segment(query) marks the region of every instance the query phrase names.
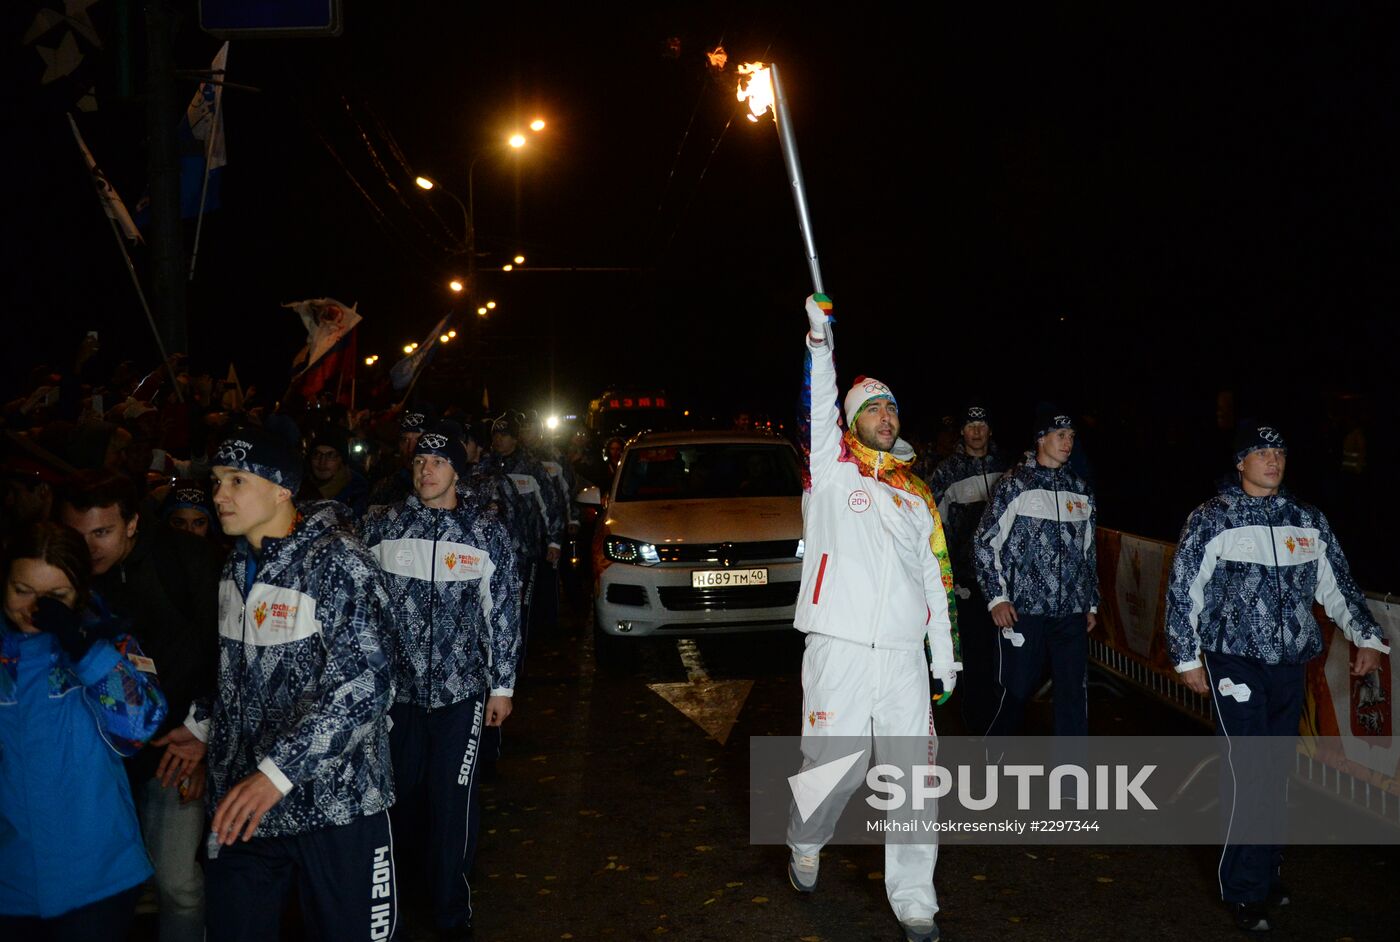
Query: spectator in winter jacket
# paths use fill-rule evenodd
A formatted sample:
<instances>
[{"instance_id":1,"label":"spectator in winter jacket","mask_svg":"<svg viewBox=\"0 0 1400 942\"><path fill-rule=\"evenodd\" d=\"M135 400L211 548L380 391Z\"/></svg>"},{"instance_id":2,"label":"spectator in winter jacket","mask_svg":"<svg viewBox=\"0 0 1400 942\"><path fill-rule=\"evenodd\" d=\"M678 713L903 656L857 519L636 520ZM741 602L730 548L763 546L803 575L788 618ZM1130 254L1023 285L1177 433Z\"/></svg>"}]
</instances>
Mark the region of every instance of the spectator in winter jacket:
<instances>
[{"instance_id":1,"label":"spectator in winter jacket","mask_svg":"<svg viewBox=\"0 0 1400 942\"><path fill-rule=\"evenodd\" d=\"M193 536L218 542L222 535L205 481L179 479L171 486L161 505L161 516L166 525L172 529L188 533Z\"/></svg>"},{"instance_id":2,"label":"spectator in winter jacket","mask_svg":"<svg viewBox=\"0 0 1400 942\"><path fill-rule=\"evenodd\" d=\"M240 538L224 567L219 592L220 661L217 690L211 701L197 701L184 725L166 737L172 748L198 755L207 745L210 803L213 807L206 878L208 939L216 941L276 938L282 899L295 883L305 919L326 939L389 937L397 915L393 854L387 810L393 801L386 720L391 694L388 598L375 560L348 531L349 513L338 501L292 503L302 470L301 455L283 440L250 428L223 442L213 460L214 499L225 533Z\"/></svg>"},{"instance_id":3,"label":"spectator in winter jacket","mask_svg":"<svg viewBox=\"0 0 1400 942\"><path fill-rule=\"evenodd\" d=\"M957 451L939 463L927 481L945 528L956 586L958 622L964 668L958 694L964 721L970 731L980 736L986 732L1001 697L998 679L998 633L989 616L986 601L978 587L973 546L977 527L994 487L1005 469L1005 463L995 452L986 408L970 405L963 414Z\"/></svg>"},{"instance_id":4,"label":"spectator in winter jacket","mask_svg":"<svg viewBox=\"0 0 1400 942\"><path fill-rule=\"evenodd\" d=\"M1087 736L1087 632L1095 628L1099 598L1095 540L1096 504L1089 486L1067 468L1076 436L1071 418L1051 410L1038 416L1035 459L1016 467L996 485L978 526L974 548L978 581L993 621L1000 631L998 672L1003 693L988 732L995 736L1017 734L1023 727L1026 704L1039 686L1047 658L1053 679L1054 731L1061 736Z\"/></svg>"},{"instance_id":5,"label":"spectator in winter jacket","mask_svg":"<svg viewBox=\"0 0 1400 942\"><path fill-rule=\"evenodd\" d=\"M124 942L142 884L151 874L121 758L134 754L164 720L167 705L135 641L121 631L99 598L89 593L90 561L82 536L56 523L35 523L13 538L5 571L3 615L0 619L0 938Z\"/></svg>"},{"instance_id":6,"label":"spectator in winter jacket","mask_svg":"<svg viewBox=\"0 0 1400 942\"><path fill-rule=\"evenodd\" d=\"M887 385L859 376L844 398L845 431L838 414L836 373L827 334L829 302L820 295L807 300L811 491L804 499L804 562L795 626L807 635L801 674L803 687L802 746L804 771L838 759L856 737L875 735L876 760L908 767L926 761L934 742L931 688L942 696L952 692L960 667L950 599L953 581L939 516L926 484L912 472L913 451L901 438L898 405ZM934 876L938 845L926 837L915 843L886 841L884 873L887 896L907 939L921 942L938 938ZM800 893L816 891L821 848L829 841L844 805L864 779L864 764L845 776L815 813L804 813L795 801L788 831L789 880ZM903 821L925 832L928 819Z\"/></svg>"},{"instance_id":7,"label":"spectator in winter jacket","mask_svg":"<svg viewBox=\"0 0 1400 942\"><path fill-rule=\"evenodd\" d=\"M360 537L383 569L394 613L395 690L390 742L398 804L394 812L395 831L417 837L426 823L431 895L439 937L471 938L473 915L469 882L480 818L477 786L483 728L500 726L509 715L520 648L519 584L513 547L494 510L471 497L457 469L467 470L467 457L457 423L445 422L426 428L418 439L412 464L414 493L399 504L372 510L360 524ZM427 820L416 812L426 804Z\"/></svg>"},{"instance_id":8,"label":"spectator in winter jacket","mask_svg":"<svg viewBox=\"0 0 1400 942\"><path fill-rule=\"evenodd\" d=\"M301 495L303 499L318 500L336 500L345 505L356 518L368 508L369 486L364 476L349 463L349 434L342 426L328 424L322 426L311 439L307 458L308 474Z\"/></svg>"},{"instance_id":9,"label":"spectator in winter jacket","mask_svg":"<svg viewBox=\"0 0 1400 942\"><path fill-rule=\"evenodd\" d=\"M1349 565L1325 516L1313 506L1295 500L1282 487L1288 452L1282 435L1271 425L1248 425L1237 434L1235 470L1239 480L1189 514L1176 551L1167 598L1167 630L1170 655L1184 685L1213 701L1217 734L1227 742L1239 737L1278 737L1292 754L1303 704L1305 665L1323 653L1323 637L1311 609L1319 604L1352 644L1351 675L1361 678L1377 670L1388 645L1350 573ZM1282 848L1277 844L1229 844L1229 830L1219 866L1220 891L1241 930L1269 930L1272 908L1289 902L1290 893L1281 881ZM1281 829L1288 769L1287 756L1275 756L1272 748L1262 762L1239 758L1227 747L1224 759L1232 774L1221 777L1222 806L1231 809L1231 826L1236 809L1262 808L1278 817L1272 832Z\"/></svg>"},{"instance_id":10,"label":"spectator in winter jacket","mask_svg":"<svg viewBox=\"0 0 1400 942\"><path fill-rule=\"evenodd\" d=\"M204 923L204 880L196 856L204 834L204 765L185 766L158 739L181 724L194 699L209 697L214 692L217 664L217 592L223 554L210 542L144 521L137 511L137 494L130 480L113 472L83 471L64 482L60 492L59 519L85 537L92 556L93 584L117 616L127 619L170 706L153 744L126 762L143 835L154 866L159 897L161 942L201 942Z\"/></svg>"}]
</instances>

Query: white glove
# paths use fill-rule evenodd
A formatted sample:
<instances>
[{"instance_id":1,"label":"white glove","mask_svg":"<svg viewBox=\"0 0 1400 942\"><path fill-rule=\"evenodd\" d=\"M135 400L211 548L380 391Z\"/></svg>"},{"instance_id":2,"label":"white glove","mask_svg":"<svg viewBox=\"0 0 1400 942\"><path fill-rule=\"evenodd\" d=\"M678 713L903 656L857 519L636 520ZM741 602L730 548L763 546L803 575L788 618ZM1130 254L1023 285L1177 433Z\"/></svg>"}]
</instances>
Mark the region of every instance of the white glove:
<instances>
[{"instance_id":1,"label":"white glove","mask_svg":"<svg viewBox=\"0 0 1400 942\"><path fill-rule=\"evenodd\" d=\"M809 295L804 303L809 323L810 335L814 341L823 341L826 337L826 327L829 317L828 312L823 310L818 306L815 295Z\"/></svg>"},{"instance_id":2,"label":"white glove","mask_svg":"<svg viewBox=\"0 0 1400 942\"><path fill-rule=\"evenodd\" d=\"M955 688L956 684L957 671L954 669L949 669L945 671L933 670L932 675L934 679L942 682L944 695L951 694Z\"/></svg>"}]
</instances>

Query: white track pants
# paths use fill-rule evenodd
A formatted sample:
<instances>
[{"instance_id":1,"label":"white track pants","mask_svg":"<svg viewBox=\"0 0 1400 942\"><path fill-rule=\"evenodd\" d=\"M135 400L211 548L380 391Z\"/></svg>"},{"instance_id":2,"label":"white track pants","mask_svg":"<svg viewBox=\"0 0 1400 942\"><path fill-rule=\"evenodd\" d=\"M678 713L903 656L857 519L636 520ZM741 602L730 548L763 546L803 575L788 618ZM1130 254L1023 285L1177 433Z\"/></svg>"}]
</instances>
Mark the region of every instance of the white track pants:
<instances>
[{"instance_id":1,"label":"white track pants","mask_svg":"<svg viewBox=\"0 0 1400 942\"><path fill-rule=\"evenodd\" d=\"M882 650L825 635L808 634L802 668L804 703L802 725L803 770L837 759L852 751L851 740L875 736L875 762L890 762L904 767L932 763L936 745L930 696L930 675L923 650ZM930 919L939 910L933 882L937 856L936 832L886 837L884 874L887 896L900 922ZM803 823L794 805L787 844L796 854L816 856L831 837L845 804L864 782L867 763L858 761L809 821ZM933 810L890 812L890 817L934 819ZM831 737L843 737L843 742L831 743ZM902 783L908 792L907 774Z\"/></svg>"}]
</instances>

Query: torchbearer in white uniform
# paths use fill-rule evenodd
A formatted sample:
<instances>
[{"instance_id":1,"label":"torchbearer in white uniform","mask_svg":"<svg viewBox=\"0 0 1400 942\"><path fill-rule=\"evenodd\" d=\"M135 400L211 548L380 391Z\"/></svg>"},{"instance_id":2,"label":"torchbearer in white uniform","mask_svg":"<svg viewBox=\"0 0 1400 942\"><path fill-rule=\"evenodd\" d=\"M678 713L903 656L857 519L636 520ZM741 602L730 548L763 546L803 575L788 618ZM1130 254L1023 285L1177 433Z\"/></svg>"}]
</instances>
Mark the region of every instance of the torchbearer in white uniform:
<instances>
[{"instance_id":1,"label":"torchbearer in white uniform","mask_svg":"<svg viewBox=\"0 0 1400 942\"><path fill-rule=\"evenodd\" d=\"M950 600L954 582L940 520L926 484L912 470L913 451L899 436L898 405L887 385L861 376L844 398L846 429L841 426L834 364L827 340L829 301L820 294L807 300L811 419L810 490L804 501L804 566L795 624L808 635L802 668L804 707L802 723L804 771L842 757L875 735L875 760L904 766L929 763L936 743L930 687L945 698L953 689L960 666ZM937 855L936 833L918 828L922 833L886 837L885 881L888 898L908 940L938 939L935 917L938 907L933 881ZM798 891L813 892L817 884L820 849L830 839L843 807L864 778L866 763L857 761L818 809L806 815L795 803L788 833L790 881ZM891 812L930 821L932 810Z\"/></svg>"}]
</instances>

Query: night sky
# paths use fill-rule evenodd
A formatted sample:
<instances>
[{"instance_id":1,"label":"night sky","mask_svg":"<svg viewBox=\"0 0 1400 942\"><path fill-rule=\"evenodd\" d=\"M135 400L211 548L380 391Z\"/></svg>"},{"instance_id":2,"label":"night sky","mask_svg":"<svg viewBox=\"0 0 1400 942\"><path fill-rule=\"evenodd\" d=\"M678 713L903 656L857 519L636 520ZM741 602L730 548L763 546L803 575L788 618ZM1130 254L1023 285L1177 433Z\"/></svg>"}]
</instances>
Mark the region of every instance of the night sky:
<instances>
[{"instance_id":1,"label":"night sky","mask_svg":"<svg viewBox=\"0 0 1400 942\"><path fill-rule=\"evenodd\" d=\"M1151 8L1119 4L904 10L874 6L668 4L661 8L346 2L344 36L335 40L234 42L229 79L262 89L225 96L229 157L222 209L208 217L190 304L194 359L221 373L231 355L244 377L277 387L302 340L296 318L277 303L325 294L361 306L361 351L390 359L453 305L442 282L465 266L451 251L463 225L455 203L419 193L398 158L465 196L467 161L482 151L474 188L484 291L501 305L484 326L485 363L444 368L468 386L484 367L494 404L547 405L552 347L558 407L576 412L607 383L661 385L685 401L790 415L799 376L807 275L773 125L747 123L733 94L735 62L776 58L788 84L828 291L837 300L839 369L888 381L914 429L976 397L992 403L1014 445L1040 399L1101 417L1101 463L1194 462L1220 387L1237 389L1243 412L1269 415L1330 462L1328 422L1339 394L1360 394L1378 456L1396 419L1396 329L1398 24L1392 15L1321 3ZM17 45L34 4L6 15L10 59L5 116L12 184L5 220L9 264L5 366L11 378L98 328L106 356L150 356L148 334L62 118L68 89L38 86L39 57ZM119 99L111 47L89 59L103 108L80 119L89 144L130 205L145 188L142 104ZM205 67L217 47L189 16L176 45L182 67ZM539 113L550 126L517 155L497 143ZM614 273L530 273L529 266L631 268ZM722 42L730 60L723 75L707 68L703 53ZM493 270L518 249L530 258L524 273ZM91 10L110 36L117 4Z\"/></svg>"}]
</instances>

